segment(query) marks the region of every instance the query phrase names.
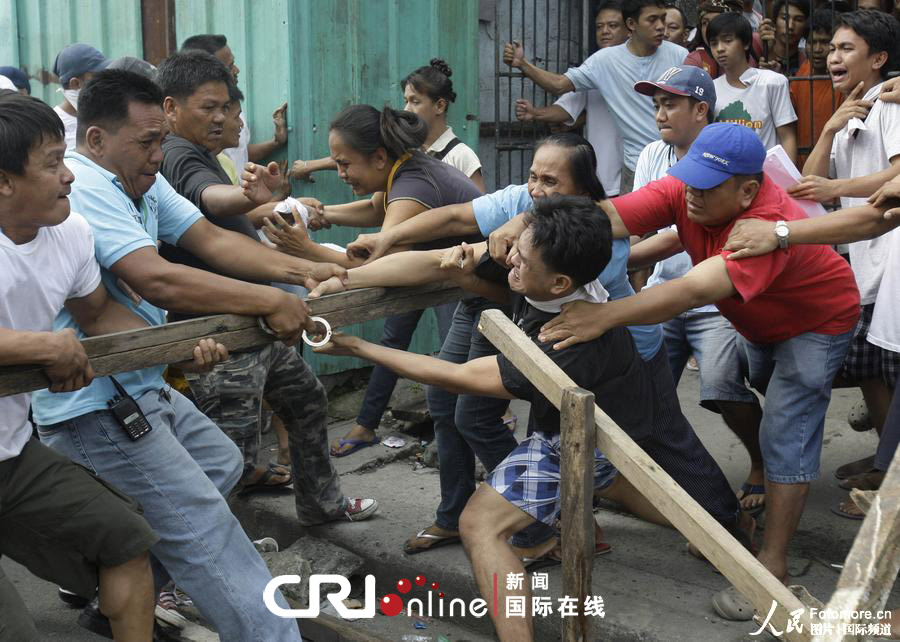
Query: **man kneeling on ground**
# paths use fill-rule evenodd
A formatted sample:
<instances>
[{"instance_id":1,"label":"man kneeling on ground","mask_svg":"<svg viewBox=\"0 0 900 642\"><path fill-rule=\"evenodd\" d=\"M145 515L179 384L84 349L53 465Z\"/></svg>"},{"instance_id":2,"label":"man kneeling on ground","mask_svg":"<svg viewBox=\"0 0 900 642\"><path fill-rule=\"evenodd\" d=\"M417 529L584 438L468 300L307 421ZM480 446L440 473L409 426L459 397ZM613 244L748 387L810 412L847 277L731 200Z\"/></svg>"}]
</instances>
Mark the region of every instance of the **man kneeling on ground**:
<instances>
[{"instance_id":1,"label":"man kneeling on ground","mask_svg":"<svg viewBox=\"0 0 900 642\"><path fill-rule=\"evenodd\" d=\"M507 541L511 535L542 523L554 528L560 515L560 418L558 410L501 354L457 364L369 344L358 338L339 334L318 351L360 357L382 364L405 377L460 393L529 400L532 404L528 436L493 471L469 501L460 519L460 532L483 598L493 599L493 577L525 572L523 565ZM527 226L512 253L512 269L507 276L508 288L476 277L473 248L463 246L445 254L443 265L461 287L495 298L512 298L514 321L534 339L541 326L557 314L563 303L578 300L605 302L608 293L595 281L610 259L612 238L609 219L592 200L582 197L552 196L535 201L532 212L526 216ZM655 406L662 402L653 395L653 384L628 332L619 327L597 339L556 352L548 344L539 346L579 385L595 393L597 404L628 432L643 430L654 420ZM650 506L599 451L595 451L594 488L647 520L665 523L654 507ZM525 618L492 615L500 640L532 640L530 614L526 608ZM508 597L519 595L530 605L528 582L517 591L498 584L496 600L505 606Z\"/></svg>"}]
</instances>

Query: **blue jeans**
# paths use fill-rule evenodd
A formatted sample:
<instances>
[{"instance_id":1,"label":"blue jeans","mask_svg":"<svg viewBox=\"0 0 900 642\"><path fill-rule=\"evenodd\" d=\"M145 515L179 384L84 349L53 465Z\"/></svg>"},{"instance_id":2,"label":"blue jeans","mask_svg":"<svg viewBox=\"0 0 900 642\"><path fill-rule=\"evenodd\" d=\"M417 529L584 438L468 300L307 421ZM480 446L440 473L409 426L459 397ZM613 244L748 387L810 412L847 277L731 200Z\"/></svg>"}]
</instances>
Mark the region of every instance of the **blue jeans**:
<instances>
[{"instance_id":1,"label":"blue jeans","mask_svg":"<svg viewBox=\"0 0 900 642\"><path fill-rule=\"evenodd\" d=\"M356 421L360 425L373 431L377 429L390 400L398 377L393 371L381 365L375 365L371 374L361 409ZM386 318L384 325L380 344L386 347L404 350L408 349L417 326L425 310L416 310ZM453 302L433 307L436 318L439 337L442 342L446 339L458 302Z\"/></svg>"},{"instance_id":2,"label":"blue jeans","mask_svg":"<svg viewBox=\"0 0 900 642\"><path fill-rule=\"evenodd\" d=\"M779 343L763 345L753 343L741 336L743 362L751 385L766 397L760 428L760 443L767 480L784 484L807 483L818 478L825 416L831 397L832 382L845 357L853 332L837 335L805 333Z\"/></svg>"},{"instance_id":3,"label":"blue jeans","mask_svg":"<svg viewBox=\"0 0 900 642\"><path fill-rule=\"evenodd\" d=\"M715 401L733 401L757 404L757 397L745 386L737 333L732 324L717 312L698 312L688 311L664 323L663 328L665 344L674 381L677 386L689 357L694 354L698 360L700 379L700 404L709 409L718 412Z\"/></svg>"},{"instance_id":4,"label":"blue jeans","mask_svg":"<svg viewBox=\"0 0 900 642\"><path fill-rule=\"evenodd\" d=\"M143 394L137 401L153 430L137 441L129 439L110 411L97 411L63 422L38 428L41 441L86 467L143 505L145 518L161 539L151 550L154 557L192 598L204 616L214 625L223 641L301 640L296 621L275 616L266 607L261 596L272 575L227 505L224 496L237 483L242 471L242 457L234 443L183 396L168 387ZM157 582L166 579L157 572ZM279 603L286 605L279 593Z\"/></svg>"}]
</instances>

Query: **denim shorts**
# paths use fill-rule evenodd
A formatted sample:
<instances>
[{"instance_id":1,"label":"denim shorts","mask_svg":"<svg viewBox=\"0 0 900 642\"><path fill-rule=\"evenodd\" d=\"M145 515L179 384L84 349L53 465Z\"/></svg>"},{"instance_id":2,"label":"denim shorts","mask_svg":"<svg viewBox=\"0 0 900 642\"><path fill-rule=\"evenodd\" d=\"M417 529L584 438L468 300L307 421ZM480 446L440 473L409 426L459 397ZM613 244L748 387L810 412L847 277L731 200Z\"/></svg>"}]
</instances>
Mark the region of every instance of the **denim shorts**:
<instances>
[{"instance_id":1,"label":"denim shorts","mask_svg":"<svg viewBox=\"0 0 900 642\"><path fill-rule=\"evenodd\" d=\"M690 311L663 323L663 331L670 365L676 386L692 353L696 356L700 370L700 405L715 412L720 412L715 401L729 401L749 403L757 403L756 395L746 386L740 353L742 349L739 344L738 335L733 325L718 312L694 312Z\"/></svg>"},{"instance_id":2,"label":"denim shorts","mask_svg":"<svg viewBox=\"0 0 900 642\"><path fill-rule=\"evenodd\" d=\"M842 363L854 332L848 332L837 335L805 333L779 343L763 345L753 343L741 336L739 340L744 348L741 352L751 385L766 397L760 429L760 444L767 479L777 483L805 483L818 478L825 416L830 400L833 380Z\"/></svg>"}]
</instances>

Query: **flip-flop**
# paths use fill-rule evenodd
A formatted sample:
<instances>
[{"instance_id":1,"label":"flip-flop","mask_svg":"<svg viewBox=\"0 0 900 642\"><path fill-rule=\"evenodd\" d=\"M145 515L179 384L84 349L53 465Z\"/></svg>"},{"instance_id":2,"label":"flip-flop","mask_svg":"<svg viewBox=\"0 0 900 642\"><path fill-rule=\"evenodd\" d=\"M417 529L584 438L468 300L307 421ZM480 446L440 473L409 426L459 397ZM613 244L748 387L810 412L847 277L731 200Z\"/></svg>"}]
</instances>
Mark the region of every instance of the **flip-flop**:
<instances>
[{"instance_id":1,"label":"flip-flop","mask_svg":"<svg viewBox=\"0 0 900 642\"><path fill-rule=\"evenodd\" d=\"M349 450L334 452L330 455L337 458L347 456L361 449L379 444L381 438L376 436L373 440L366 440L344 439L342 437L339 441L338 448L342 448L346 445L350 445L352 446Z\"/></svg>"},{"instance_id":2,"label":"flip-flop","mask_svg":"<svg viewBox=\"0 0 900 642\"><path fill-rule=\"evenodd\" d=\"M403 549L406 554L413 555L432 550L439 547L460 542L461 540L459 535L443 536L426 533L427 529L423 529L417 533L414 539L422 539L433 542L425 547L415 547L409 546L409 541L405 542Z\"/></svg>"},{"instance_id":3,"label":"flip-flop","mask_svg":"<svg viewBox=\"0 0 900 642\"><path fill-rule=\"evenodd\" d=\"M293 475L289 470L287 473L287 480L275 483L268 483L274 477L283 475L286 473L278 469L280 466L271 462L259 479L252 483L242 485L239 492L246 493L284 489L293 483Z\"/></svg>"},{"instance_id":4,"label":"flip-flop","mask_svg":"<svg viewBox=\"0 0 900 642\"><path fill-rule=\"evenodd\" d=\"M764 484L753 484L746 482L741 485L740 491L742 494L738 500L739 502L744 498L750 495L761 495L765 496L765 488ZM765 509L765 503L751 508L745 508L741 505L741 509L752 517L756 517L762 513Z\"/></svg>"},{"instance_id":5,"label":"flip-flop","mask_svg":"<svg viewBox=\"0 0 900 642\"><path fill-rule=\"evenodd\" d=\"M533 572L540 569L560 565L562 560L551 556L549 552L541 557L523 557L522 561L525 567L526 572ZM611 552L611 545L606 542L598 541L595 544L595 556L603 555Z\"/></svg>"},{"instance_id":6,"label":"flip-flop","mask_svg":"<svg viewBox=\"0 0 900 642\"><path fill-rule=\"evenodd\" d=\"M845 504L850 504L854 506L856 505L852 500L848 500L841 503L837 506L830 508L831 512L846 519L862 521L866 515L862 514L858 514L847 512L844 508Z\"/></svg>"},{"instance_id":7,"label":"flip-flop","mask_svg":"<svg viewBox=\"0 0 900 642\"><path fill-rule=\"evenodd\" d=\"M755 611L753 604L746 599L735 587L731 586L715 594L712 599L712 605L716 613L722 618L733 621L748 621L752 619Z\"/></svg>"},{"instance_id":8,"label":"flip-flop","mask_svg":"<svg viewBox=\"0 0 900 642\"><path fill-rule=\"evenodd\" d=\"M874 464L874 455L859 460L842 465L835 470L834 475L838 480L843 480L853 476L868 472L871 470Z\"/></svg>"}]
</instances>

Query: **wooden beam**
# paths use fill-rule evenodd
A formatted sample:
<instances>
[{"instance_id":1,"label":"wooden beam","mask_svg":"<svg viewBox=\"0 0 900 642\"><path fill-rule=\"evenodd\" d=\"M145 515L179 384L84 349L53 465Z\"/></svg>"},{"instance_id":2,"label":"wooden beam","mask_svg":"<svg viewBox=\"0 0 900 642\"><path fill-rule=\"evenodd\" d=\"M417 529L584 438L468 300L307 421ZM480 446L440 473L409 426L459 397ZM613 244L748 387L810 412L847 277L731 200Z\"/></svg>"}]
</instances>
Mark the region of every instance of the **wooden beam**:
<instances>
[{"instance_id":1,"label":"wooden beam","mask_svg":"<svg viewBox=\"0 0 900 642\"><path fill-rule=\"evenodd\" d=\"M875 622L875 612L883 608L900 570L900 449L895 454L879 490L872 500L846 560L835 590L826 607L829 611L840 614L870 611L873 615L870 619L843 617L833 619L819 620L828 626L813 640L820 642L867 639L873 636L854 633L853 624L867 624ZM900 627L900 622L890 622L893 628Z\"/></svg>"},{"instance_id":2,"label":"wooden beam","mask_svg":"<svg viewBox=\"0 0 900 642\"><path fill-rule=\"evenodd\" d=\"M727 531L720 523L715 520L666 473L619 427L595 404L596 445L638 491L652 503L765 617L775 601L776 607L771 623L784 632L792 610L803 609L798 621L803 629L784 634L787 640L809 640L809 615L801 602ZM557 408L561 407L564 389L577 386L566 374L499 310L489 310L482 313L479 329L536 387Z\"/></svg>"},{"instance_id":3,"label":"wooden beam","mask_svg":"<svg viewBox=\"0 0 900 642\"><path fill-rule=\"evenodd\" d=\"M190 359L193 349L200 338L212 338L226 346L231 351L244 350L270 343L275 339L260 328L256 317L233 315L219 315L124 332L88 338L82 341L97 377ZM448 282L407 288L368 288L330 295L307 301L310 315L324 317L334 329L457 300L463 296L463 292ZM50 383L39 366L0 366L0 397L46 388Z\"/></svg>"},{"instance_id":4,"label":"wooden beam","mask_svg":"<svg viewBox=\"0 0 900 642\"><path fill-rule=\"evenodd\" d=\"M592 571L595 548L595 536L593 512L594 426L593 422L594 394L581 388L568 388L563 391L560 409L561 433L561 461L565 462L561 482L561 514L565 516L561 526L562 549L566 552L562 564L563 595L576 597L578 601L578 617L562 617L562 642L588 642L596 638L591 633L592 617L585 616L584 607L586 597L592 592Z\"/></svg>"}]
</instances>

